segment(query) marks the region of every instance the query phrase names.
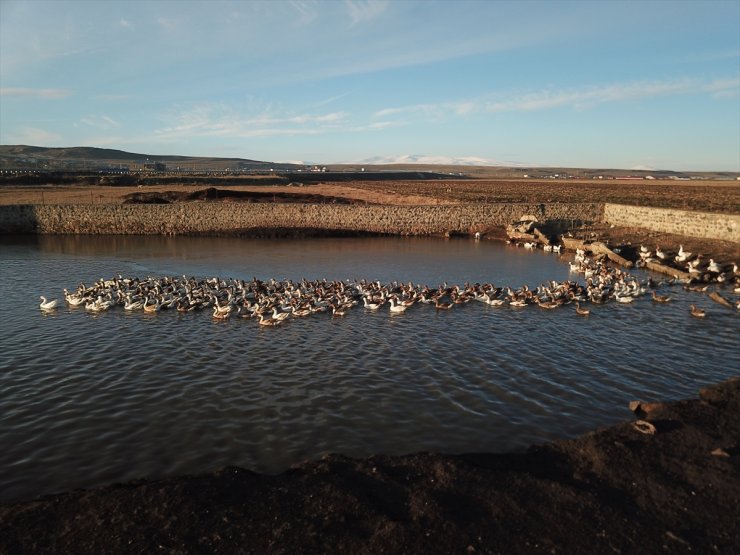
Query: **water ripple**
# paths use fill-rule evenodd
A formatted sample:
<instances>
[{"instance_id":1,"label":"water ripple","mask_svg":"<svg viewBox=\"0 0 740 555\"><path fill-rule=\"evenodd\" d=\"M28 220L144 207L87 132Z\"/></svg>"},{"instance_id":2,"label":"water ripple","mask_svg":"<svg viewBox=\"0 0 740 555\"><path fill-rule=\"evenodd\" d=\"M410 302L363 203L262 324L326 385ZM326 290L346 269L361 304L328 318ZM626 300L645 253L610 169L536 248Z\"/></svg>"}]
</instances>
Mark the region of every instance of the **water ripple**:
<instances>
[{"instance_id":1,"label":"water ripple","mask_svg":"<svg viewBox=\"0 0 740 555\"><path fill-rule=\"evenodd\" d=\"M229 463L274 473L332 450L360 457L374 453L510 451L629 418L628 400L694 396L698 388L729 377L740 365L738 314L715 305L705 297L674 289L675 302L660 306L644 298L629 306L614 304L594 307L588 319L577 317L569 306L556 311L489 307L476 302L439 313L429 306L416 306L399 316L356 309L340 320L324 315L293 321L280 329L263 329L250 320L213 321L207 313L145 315L120 311L93 315L67 307L47 316L37 311L37 297L110 275L175 274L299 279L360 277L420 283L487 281L518 286L568 277L567 267L557 256L519 251L494 244L436 240L362 239L282 242L183 238L45 238L37 244L7 241L0 246L4 293L0 300L4 330L0 341L0 500L20 499L66 489L137 478L206 471ZM689 301L711 312L705 322L687 316ZM44 276L31 285L27 276Z\"/></svg>"}]
</instances>

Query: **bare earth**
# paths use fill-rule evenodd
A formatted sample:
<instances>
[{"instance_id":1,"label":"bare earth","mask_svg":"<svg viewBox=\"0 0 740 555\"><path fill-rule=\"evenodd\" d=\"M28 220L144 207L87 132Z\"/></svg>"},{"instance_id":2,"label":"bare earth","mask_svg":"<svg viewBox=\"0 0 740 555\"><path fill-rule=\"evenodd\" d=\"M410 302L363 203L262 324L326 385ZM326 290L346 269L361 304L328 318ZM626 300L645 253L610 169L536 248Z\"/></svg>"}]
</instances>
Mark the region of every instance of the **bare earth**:
<instances>
[{"instance_id":1,"label":"bare earth","mask_svg":"<svg viewBox=\"0 0 740 555\"><path fill-rule=\"evenodd\" d=\"M740 182L730 181L562 180L452 180L404 181L386 180L339 182L322 182L302 186L290 185L229 185L229 179L214 179L210 186L237 191L281 193L299 196L307 193L332 197L344 197L357 201L381 204L419 205L488 202L515 202L538 203L561 202L608 202L739 214L740 210ZM210 185L153 184L139 187L88 185L15 185L8 183L0 186L0 204L31 204L118 203L134 192L164 192L169 191L190 192L206 188Z\"/></svg>"},{"instance_id":2,"label":"bare earth","mask_svg":"<svg viewBox=\"0 0 740 555\"><path fill-rule=\"evenodd\" d=\"M423 453L397 457L378 456L360 460L334 455L304 463L278 476L259 475L240 468L228 468L209 474L110 486L88 491L80 490L23 503L0 505L0 553L431 553L736 553L740 540L740 378L702 391L700 399L645 406L633 420L574 439L531 448L522 455L475 454L454 456Z\"/></svg>"}]
</instances>

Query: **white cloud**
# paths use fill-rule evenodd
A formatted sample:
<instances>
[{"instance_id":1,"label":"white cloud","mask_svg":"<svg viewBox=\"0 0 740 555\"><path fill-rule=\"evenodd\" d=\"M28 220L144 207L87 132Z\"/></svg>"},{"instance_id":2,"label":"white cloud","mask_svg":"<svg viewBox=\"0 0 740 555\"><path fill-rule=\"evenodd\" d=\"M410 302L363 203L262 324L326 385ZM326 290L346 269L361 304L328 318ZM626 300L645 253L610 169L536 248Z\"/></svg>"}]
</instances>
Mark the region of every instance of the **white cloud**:
<instances>
[{"instance_id":1,"label":"white cloud","mask_svg":"<svg viewBox=\"0 0 740 555\"><path fill-rule=\"evenodd\" d=\"M56 89L48 88L44 89L30 88L0 88L0 96L5 97L29 97L45 99L60 99L68 97L72 95L72 91L65 89Z\"/></svg>"}]
</instances>

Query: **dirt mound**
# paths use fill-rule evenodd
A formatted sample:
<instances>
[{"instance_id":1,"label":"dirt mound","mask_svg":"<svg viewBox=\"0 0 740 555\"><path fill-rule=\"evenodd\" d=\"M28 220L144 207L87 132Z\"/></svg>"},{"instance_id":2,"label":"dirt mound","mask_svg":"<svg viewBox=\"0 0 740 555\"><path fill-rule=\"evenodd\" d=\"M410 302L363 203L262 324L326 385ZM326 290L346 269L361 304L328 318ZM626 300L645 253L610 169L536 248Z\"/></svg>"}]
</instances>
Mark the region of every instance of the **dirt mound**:
<instances>
[{"instance_id":1,"label":"dirt mound","mask_svg":"<svg viewBox=\"0 0 740 555\"><path fill-rule=\"evenodd\" d=\"M86 491L75 491L30 502L0 506L0 552L70 552L83 553L216 551L230 553L338 552L347 553L469 553L734 552L740 543L740 478L740 379L734 379L701 392L701 399L666 403L642 403L634 408L638 421L631 421L575 439L532 448L525 454L478 454L451 456L425 453L398 457L379 456L358 460L332 454L274 477L236 468L228 468L207 475L138 482Z\"/></svg>"},{"instance_id":2,"label":"dirt mound","mask_svg":"<svg viewBox=\"0 0 740 555\"><path fill-rule=\"evenodd\" d=\"M357 202L351 198L304 193L240 191L228 189L219 189L212 187L191 192L180 191L146 192L137 192L126 195L123 200L123 204L165 204L182 202L207 201L265 203L297 203L320 204L332 203L337 204L353 204Z\"/></svg>"}]
</instances>

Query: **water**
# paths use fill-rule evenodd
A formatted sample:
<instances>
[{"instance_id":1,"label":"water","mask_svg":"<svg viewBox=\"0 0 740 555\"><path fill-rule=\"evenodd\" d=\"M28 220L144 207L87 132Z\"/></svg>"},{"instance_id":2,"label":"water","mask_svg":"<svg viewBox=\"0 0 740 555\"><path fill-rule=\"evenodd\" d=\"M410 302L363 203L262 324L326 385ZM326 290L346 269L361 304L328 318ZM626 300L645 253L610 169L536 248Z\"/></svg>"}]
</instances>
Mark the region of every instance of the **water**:
<instances>
[{"instance_id":1,"label":"water","mask_svg":"<svg viewBox=\"0 0 740 555\"><path fill-rule=\"evenodd\" d=\"M445 312L417 304L400 316L355 309L339 320L324 314L293 320L283 327L264 329L251 320L214 321L208 311L180 314L172 310L153 315L116 310L96 315L65 307L48 316L38 311L39 295L62 299L62 288L115 276L215 276L245 279L360 279L422 283L435 287L441 283L488 282L515 287L568 278L567 257L525 250L485 241L406 238L271 240L194 238L75 237L3 238L0 243L0 501L24 499L64 490L140 478L204 472L229 464L271 474L331 451L359 457L376 453L516 451L537 443L574 435L630 418L627 403L633 399L672 399L694 397L699 388L737 374L740 363L738 315L699 295L672 288L673 303L657 305L645 297L630 305L596 305L588 318L578 317L571 306L557 310L498 308L475 302ZM690 301L710 312L704 321L688 316Z\"/></svg>"}]
</instances>

